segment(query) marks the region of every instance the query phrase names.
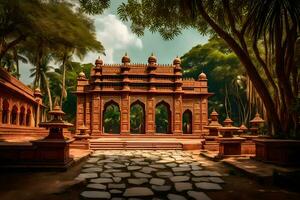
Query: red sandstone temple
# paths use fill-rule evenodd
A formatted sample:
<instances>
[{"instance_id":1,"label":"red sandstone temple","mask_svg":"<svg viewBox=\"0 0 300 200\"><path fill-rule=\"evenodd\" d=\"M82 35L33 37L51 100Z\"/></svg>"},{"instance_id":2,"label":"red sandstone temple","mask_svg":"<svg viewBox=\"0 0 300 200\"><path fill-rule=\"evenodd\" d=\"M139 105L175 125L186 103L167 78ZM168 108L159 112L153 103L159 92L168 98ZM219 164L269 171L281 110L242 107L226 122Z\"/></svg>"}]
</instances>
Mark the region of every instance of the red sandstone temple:
<instances>
[{"instance_id":1,"label":"red sandstone temple","mask_svg":"<svg viewBox=\"0 0 300 200\"><path fill-rule=\"evenodd\" d=\"M4 134L25 132L32 133L32 131L40 131L45 130L37 127L40 122L45 120L45 115L44 110L45 107L42 103L42 96L39 88L34 91L12 76L6 71L0 67L0 132L2 135Z\"/></svg>"},{"instance_id":2,"label":"red sandstone temple","mask_svg":"<svg viewBox=\"0 0 300 200\"><path fill-rule=\"evenodd\" d=\"M148 64L132 64L129 57L126 55L121 60L122 64L104 64L100 58L95 61L95 66L91 70L90 80L86 78L85 74L81 72L77 80L77 104L76 131L78 134L82 128L87 129L87 133L94 137L122 137L141 136L162 137L199 138L208 131L203 128L208 124L208 102L207 98L212 94L208 92L206 74L200 73L198 80L190 79L183 79L182 74L181 61L178 57L174 59L173 64L169 65L161 65L157 64L157 59L153 55L148 58ZM130 124L131 111L134 106L138 106L142 108L143 124L136 132ZM118 123L114 123L114 131L106 128L105 113L114 106L115 111L119 113ZM163 129L157 124L158 108L162 108L166 109L168 114L166 118L167 128ZM182 123L185 116L188 122Z\"/></svg>"}]
</instances>

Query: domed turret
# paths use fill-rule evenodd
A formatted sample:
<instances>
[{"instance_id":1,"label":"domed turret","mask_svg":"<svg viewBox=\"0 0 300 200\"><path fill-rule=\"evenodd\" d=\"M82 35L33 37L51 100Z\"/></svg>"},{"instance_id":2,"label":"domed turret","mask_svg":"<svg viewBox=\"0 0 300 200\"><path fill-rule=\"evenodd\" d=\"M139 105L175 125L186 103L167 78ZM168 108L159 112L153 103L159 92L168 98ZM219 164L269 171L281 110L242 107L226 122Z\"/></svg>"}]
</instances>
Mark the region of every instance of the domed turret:
<instances>
[{"instance_id":1,"label":"domed turret","mask_svg":"<svg viewBox=\"0 0 300 200\"><path fill-rule=\"evenodd\" d=\"M173 65L180 65L181 63L181 59L177 56L173 61Z\"/></svg>"},{"instance_id":2,"label":"domed turret","mask_svg":"<svg viewBox=\"0 0 300 200\"><path fill-rule=\"evenodd\" d=\"M155 64L157 62L157 58L155 57L153 53L152 53L150 57L148 59L148 63L151 64Z\"/></svg>"},{"instance_id":3,"label":"domed turret","mask_svg":"<svg viewBox=\"0 0 300 200\"><path fill-rule=\"evenodd\" d=\"M99 55L98 59L96 59L95 64L97 68L97 65L103 65L103 61L100 57Z\"/></svg>"},{"instance_id":4,"label":"domed turret","mask_svg":"<svg viewBox=\"0 0 300 200\"><path fill-rule=\"evenodd\" d=\"M130 63L130 59L128 55L127 56L127 51L124 56L123 56L121 61L123 64Z\"/></svg>"},{"instance_id":5,"label":"domed turret","mask_svg":"<svg viewBox=\"0 0 300 200\"><path fill-rule=\"evenodd\" d=\"M86 78L85 73L82 71L81 71L78 76L78 78L80 78L81 79Z\"/></svg>"},{"instance_id":6,"label":"domed turret","mask_svg":"<svg viewBox=\"0 0 300 200\"><path fill-rule=\"evenodd\" d=\"M199 74L198 79L199 80L206 80L207 78L206 74L202 72L202 73Z\"/></svg>"}]
</instances>

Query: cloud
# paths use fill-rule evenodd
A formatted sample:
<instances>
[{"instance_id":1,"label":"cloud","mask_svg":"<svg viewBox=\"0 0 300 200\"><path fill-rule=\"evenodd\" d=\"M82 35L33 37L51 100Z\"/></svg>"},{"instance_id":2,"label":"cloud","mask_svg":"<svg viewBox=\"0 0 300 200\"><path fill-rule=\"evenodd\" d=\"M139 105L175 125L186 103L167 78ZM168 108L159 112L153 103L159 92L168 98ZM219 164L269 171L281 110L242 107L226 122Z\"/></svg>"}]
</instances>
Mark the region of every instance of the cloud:
<instances>
[{"instance_id":1,"label":"cloud","mask_svg":"<svg viewBox=\"0 0 300 200\"><path fill-rule=\"evenodd\" d=\"M143 45L142 41L136 35L132 33L126 25L115 16L117 15L110 14L105 15L99 15L94 17L94 21L96 29L96 35L98 40L104 45L105 49L106 56L103 58L106 63L114 63L114 52L120 50L126 51L130 48L142 49ZM91 54L86 57L89 57L93 54Z\"/></svg>"}]
</instances>

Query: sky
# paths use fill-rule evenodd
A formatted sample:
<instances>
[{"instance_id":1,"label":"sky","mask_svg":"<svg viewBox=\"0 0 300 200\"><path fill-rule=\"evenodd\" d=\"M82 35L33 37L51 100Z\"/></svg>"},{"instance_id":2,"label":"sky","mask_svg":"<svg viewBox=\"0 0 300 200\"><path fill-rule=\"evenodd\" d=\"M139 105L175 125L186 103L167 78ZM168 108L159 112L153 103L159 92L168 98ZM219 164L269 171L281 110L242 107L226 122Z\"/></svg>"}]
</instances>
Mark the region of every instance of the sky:
<instances>
[{"instance_id":1,"label":"sky","mask_svg":"<svg viewBox=\"0 0 300 200\"><path fill-rule=\"evenodd\" d=\"M81 61L74 57L74 61L79 61L83 63L93 63L99 56L108 64L121 63L121 59L126 51L131 60L132 63L147 63L148 58L153 52L157 59L159 64L171 64L173 60L176 56L182 56L194 46L208 42L208 37L202 35L193 29L187 29L182 31L182 34L176 37L172 40L165 40L157 33L152 33L146 30L143 37L139 37L132 33L129 27L131 22L125 23L121 21L117 15L117 7L123 1L116 0L112 0L110 8L108 9L101 15L90 16L94 21L97 39L101 42L105 49L105 56L92 52L88 53L82 61ZM25 64L20 64L21 79L24 83L29 84L31 83L33 79L29 77L29 70L32 66Z\"/></svg>"}]
</instances>

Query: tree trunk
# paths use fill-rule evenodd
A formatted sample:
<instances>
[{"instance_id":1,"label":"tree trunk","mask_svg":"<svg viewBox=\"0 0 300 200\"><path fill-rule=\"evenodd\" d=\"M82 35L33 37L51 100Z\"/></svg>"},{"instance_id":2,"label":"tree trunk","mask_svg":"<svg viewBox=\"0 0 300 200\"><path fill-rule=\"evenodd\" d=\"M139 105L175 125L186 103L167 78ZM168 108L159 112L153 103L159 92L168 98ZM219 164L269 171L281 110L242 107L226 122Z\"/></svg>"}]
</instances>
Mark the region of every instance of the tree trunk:
<instances>
[{"instance_id":1,"label":"tree trunk","mask_svg":"<svg viewBox=\"0 0 300 200\"><path fill-rule=\"evenodd\" d=\"M62 87L61 94L60 103L60 107L62 108L64 96L65 90L65 83L66 69L65 65L67 57L67 53L65 53L63 57L62 68Z\"/></svg>"}]
</instances>

